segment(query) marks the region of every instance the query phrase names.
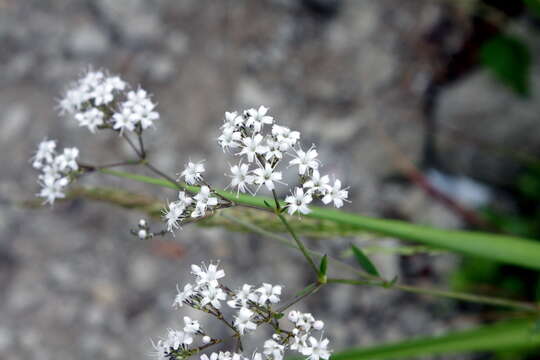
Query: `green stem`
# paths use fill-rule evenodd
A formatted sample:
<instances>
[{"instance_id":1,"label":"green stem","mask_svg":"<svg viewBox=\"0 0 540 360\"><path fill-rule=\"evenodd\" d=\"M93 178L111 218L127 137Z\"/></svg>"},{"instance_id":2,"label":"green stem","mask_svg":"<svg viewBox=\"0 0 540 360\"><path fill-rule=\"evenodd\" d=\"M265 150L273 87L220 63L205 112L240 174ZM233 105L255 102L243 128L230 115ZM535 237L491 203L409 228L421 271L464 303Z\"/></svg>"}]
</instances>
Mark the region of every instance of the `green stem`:
<instances>
[{"instance_id":1,"label":"green stem","mask_svg":"<svg viewBox=\"0 0 540 360\"><path fill-rule=\"evenodd\" d=\"M277 313L281 313L305 298L313 294L319 290L324 284L322 283L317 283L315 286L305 293L303 295L299 296L291 301L290 303L285 305L281 307L276 310Z\"/></svg>"},{"instance_id":2,"label":"green stem","mask_svg":"<svg viewBox=\"0 0 540 360\"><path fill-rule=\"evenodd\" d=\"M311 256L304 245L288 222L282 214L277 209L276 214L291 235L295 241L298 248L302 253L306 259L317 275L318 278L320 276L319 271L313 260Z\"/></svg>"}]
</instances>

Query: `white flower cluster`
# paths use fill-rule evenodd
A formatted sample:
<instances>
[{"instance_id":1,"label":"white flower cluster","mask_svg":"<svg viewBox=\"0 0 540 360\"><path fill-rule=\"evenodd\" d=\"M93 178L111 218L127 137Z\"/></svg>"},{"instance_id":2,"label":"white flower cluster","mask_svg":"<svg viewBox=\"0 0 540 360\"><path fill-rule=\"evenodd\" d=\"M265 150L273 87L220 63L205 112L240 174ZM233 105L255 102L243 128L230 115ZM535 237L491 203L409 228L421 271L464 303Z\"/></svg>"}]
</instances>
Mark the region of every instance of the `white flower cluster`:
<instances>
[{"instance_id":1,"label":"white flower cluster","mask_svg":"<svg viewBox=\"0 0 540 360\"><path fill-rule=\"evenodd\" d=\"M274 190L276 183L282 183L282 172L278 170L279 166L283 161L285 154L292 158L288 162L288 166L296 166L300 177L300 184L291 191L291 195L286 197L287 209L289 214L299 213L306 214L310 212L308 205L315 199L321 199L324 204L334 203L337 208L341 207L348 196L348 189L342 189L341 181L337 179L330 185L330 177L319 173L320 162L317 158L318 154L314 145L305 151L299 143L300 133L274 123L274 118L268 115L268 108L261 106L257 109L244 110L240 115L236 112L226 112L218 142L224 150L240 157L240 163L231 167L231 181L230 186L237 189L237 193L242 192L257 193L263 185L270 191ZM250 164L254 164L254 168L250 169ZM241 163L244 159L248 163Z\"/></svg>"},{"instance_id":2,"label":"white flower cluster","mask_svg":"<svg viewBox=\"0 0 540 360\"><path fill-rule=\"evenodd\" d=\"M45 203L53 204L56 199L65 197L64 189L69 184L70 180L69 175L74 171L78 171L77 159L79 155L79 151L76 147L70 148L64 148L62 153L58 154L56 151L56 140L45 140L38 145L38 149L33 158L32 166L41 172L38 177L38 182L41 187L41 191L36 195L45 199Z\"/></svg>"},{"instance_id":3,"label":"white flower cluster","mask_svg":"<svg viewBox=\"0 0 540 360\"><path fill-rule=\"evenodd\" d=\"M159 115L155 110L156 105L151 100L146 91L142 89L129 90L129 85L118 76L111 76L102 71L88 71L85 75L72 85L66 92L64 98L60 100L59 106L62 113L72 114L78 122L79 126L86 127L93 133L99 128L111 128L121 133L125 130L132 131L141 131L153 126L155 120L159 120Z\"/></svg>"},{"instance_id":4,"label":"white flower cluster","mask_svg":"<svg viewBox=\"0 0 540 360\"><path fill-rule=\"evenodd\" d=\"M281 286L264 283L258 288L245 283L239 290L232 290L221 283L226 273L216 264L191 265L192 272L195 276L195 284L189 283L179 290L172 306L179 308L185 305L212 315L224 322L236 332L235 336L242 336L257 329L259 325L266 324L275 328L276 333L269 339L264 342L262 354L257 352L250 356L252 360L282 360L287 349L296 351L306 356L310 360L328 359L331 355L328 346L329 340L312 336L313 331L321 331L324 326L323 322L315 319L311 314L294 311L290 311L287 318L294 326L289 330L280 328L277 320L284 315L274 311L271 307L279 302L282 290ZM159 359L174 359L187 358L211 345L222 341L211 337L202 330L198 322L185 317L184 321L185 325L182 331L169 329L167 338L154 343L155 353ZM214 352L209 355L203 354L200 360L251 360L239 353L223 352ZM221 310L224 302L230 307L237 311L233 321L229 322L225 319ZM194 336L200 336L202 345L197 347L194 343Z\"/></svg>"}]
</instances>

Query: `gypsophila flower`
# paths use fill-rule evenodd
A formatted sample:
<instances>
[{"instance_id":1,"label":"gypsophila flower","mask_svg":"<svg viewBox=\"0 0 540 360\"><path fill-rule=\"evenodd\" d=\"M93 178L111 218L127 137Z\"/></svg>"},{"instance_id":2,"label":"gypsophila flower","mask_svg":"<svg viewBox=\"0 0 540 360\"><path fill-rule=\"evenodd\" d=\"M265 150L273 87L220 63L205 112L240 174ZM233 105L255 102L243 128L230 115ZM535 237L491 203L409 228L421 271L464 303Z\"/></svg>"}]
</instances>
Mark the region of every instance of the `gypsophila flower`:
<instances>
[{"instance_id":1,"label":"gypsophila flower","mask_svg":"<svg viewBox=\"0 0 540 360\"><path fill-rule=\"evenodd\" d=\"M259 294L258 303L261 305L265 305L267 302L274 303L274 304L279 302L282 288L278 285L274 286L267 283L263 283L263 285L255 291Z\"/></svg>"},{"instance_id":2,"label":"gypsophila flower","mask_svg":"<svg viewBox=\"0 0 540 360\"><path fill-rule=\"evenodd\" d=\"M256 289L252 285L244 284L239 290L232 290L221 282L225 276L224 271L215 264L191 265L191 269L196 281L196 285L186 284L182 290L177 286L178 293L173 304L176 308L186 305L218 319L235 331L234 337L240 338L245 335L256 330L260 326L266 326L270 324L276 331L271 338L265 341L263 347L264 360L283 360L286 350L293 350L303 354L310 360L327 360L330 354L327 339L316 340L313 333L322 329L323 325L322 321L315 320L311 314L293 310L289 312L287 319L293 324L293 328L289 330L282 328L279 322L283 314L273 310L271 304L279 303L282 287L264 283ZM213 338L202 329L198 321L184 315L183 319L184 326L182 331L169 329L167 338L153 343L155 356L165 356L165 359L173 359L186 358L214 344L220 343L225 340ZM201 355L200 360L263 360L263 354L256 352L252 353L250 358L236 352L222 351ZM238 309L231 320L226 320L226 313L221 311L222 302L227 300L229 296L228 306ZM198 346L197 342L203 345Z\"/></svg>"},{"instance_id":3,"label":"gypsophila flower","mask_svg":"<svg viewBox=\"0 0 540 360\"><path fill-rule=\"evenodd\" d=\"M235 165L230 168L231 173L230 178L231 176L231 181L230 186L237 189L237 197L241 191L243 193L250 191L248 186L254 183L254 176L249 175L250 170L248 164L241 164Z\"/></svg>"},{"instance_id":4,"label":"gypsophila flower","mask_svg":"<svg viewBox=\"0 0 540 360\"><path fill-rule=\"evenodd\" d=\"M183 290L180 290L177 284L177 290L178 292L173 303L173 306L178 307L182 307L185 302L189 300L192 296L196 294L194 287L190 284L189 283L184 286Z\"/></svg>"},{"instance_id":5,"label":"gypsophila flower","mask_svg":"<svg viewBox=\"0 0 540 360\"><path fill-rule=\"evenodd\" d=\"M345 200L347 202L348 195L348 191L341 188L341 180L336 179L333 185L327 193L322 199L323 203L326 204L333 202L335 207L339 208L343 206Z\"/></svg>"},{"instance_id":6,"label":"gypsophila flower","mask_svg":"<svg viewBox=\"0 0 540 360\"><path fill-rule=\"evenodd\" d=\"M91 108L86 111L82 112L75 113L75 118L78 122L80 127L86 127L93 133L95 133L98 127L104 124L104 113L100 110L96 108Z\"/></svg>"},{"instance_id":7,"label":"gypsophila flower","mask_svg":"<svg viewBox=\"0 0 540 360\"><path fill-rule=\"evenodd\" d=\"M183 218L185 207L180 204L182 203L176 202L172 202L168 204L168 209L163 209L163 216L166 222L168 231L171 232L175 229L179 229L179 224Z\"/></svg>"},{"instance_id":8,"label":"gypsophila flower","mask_svg":"<svg viewBox=\"0 0 540 360\"><path fill-rule=\"evenodd\" d=\"M45 203L54 204L56 199L65 198L65 188L70 182L70 177L79 167L77 161L79 155L79 151L76 147L70 148L64 148L62 154L56 154L56 141L52 140L44 140L38 145L38 149L32 159L32 166L41 172L38 176L38 184L42 187L37 196L43 198Z\"/></svg>"},{"instance_id":9,"label":"gypsophila flower","mask_svg":"<svg viewBox=\"0 0 540 360\"><path fill-rule=\"evenodd\" d=\"M180 176L185 178L186 183L193 185L200 181L202 181L202 175L201 175L205 170L205 168L202 162L196 163L194 163L190 161L187 165L183 172L182 172Z\"/></svg>"},{"instance_id":10,"label":"gypsophila flower","mask_svg":"<svg viewBox=\"0 0 540 360\"><path fill-rule=\"evenodd\" d=\"M218 138L218 142L222 147L223 151L229 150L231 148L236 148L240 146L240 142L242 137L241 133L237 131L234 130L236 129L231 127L228 127L224 128L222 133Z\"/></svg>"},{"instance_id":11,"label":"gypsophila flower","mask_svg":"<svg viewBox=\"0 0 540 360\"><path fill-rule=\"evenodd\" d=\"M237 155L246 155L249 163L254 162L256 155L264 155L268 151L267 147L262 144L264 139L261 134L257 134L252 137L248 137L243 139L243 146L242 150Z\"/></svg>"},{"instance_id":12,"label":"gypsophila flower","mask_svg":"<svg viewBox=\"0 0 540 360\"><path fill-rule=\"evenodd\" d=\"M253 172L255 176L254 178L254 182L259 185L259 188L264 184L269 191L274 190L275 186L274 182L278 182L281 183L282 176L281 172L276 171L271 165L267 163L262 167L256 168Z\"/></svg>"},{"instance_id":13,"label":"gypsophila flower","mask_svg":"<svg viewBox=\"0 0 540 360\"><path fill-rule=\"evenodd\" d=\"M273 124L273 116L266 115L269 109L261 105L258 110L256 109L249 109L244 112L244 117L246 120L246 126L253 128L255 132L260 132L264 124Z\"/></svg>"},{"instance_id":14,"label":"gypsophila flower","mask_svg":"<svg viewBox=\"0 0 540 360\"><path fill-rule=\"evenodd\" d=\"M200 329L200 325L198 321L196 320L192 320L190 317L184 316L184 321L185 325L183 331L184 329L184 332L189 334L193 334L197 333Z\"/></svg>"},{"instance_id":15,"label":"gypsophila flower","mask_svg":"<svg viewBox=\"0 0 540 360\"><path fill-rule=\"evenodd\" d=\"M254 322L251 321L254 314L254 312L243 306L238 312L238 314L235 318L234 325L238 330L241 335L244 335L248 331L255 330L257 326Z\"/></svg>"},{"instance_id":16,"label":"gypsophila flower","mask_svg":"<svg viewBox=\"0 0 540 360\"><path fill-rule=\"evenodd\" d=\"M287 212L291 215L297 212L302 214L306 214L310 213L310 209L306 206L312 202L312 198L309 192L304 193L303 188L297 187L292 195L286 197L285 201L287 204Z\"/></svg>"},{"instance_id":17,"label":"gypsophila flower","mask_svg":"<svg viewBox=\"0 0 540 360\"><path fill-rule=\"evenodd\" d=\"M321 176L318 170L313 170L313 172L310 179L303 184L303 187L307 189L310 194L322 196L326 195L332 188L329 184L330 180L328 175Z\"/></svg>"},{"instance_id":18,"label":"gypsophila flower","mask_svg":"<svg viewBox=\"0 0 540 360\"><path fill-rule=\"evenodd\" d=\"M319 163L317 159L318 154L316 150L312 146L308 151L304 152L301 148L296 151L296 157L288 163L291 165L298 165L298 171L300 175L306 175L307 170L317 170Z\"/></svg>"},{"instance_id":19,"label":"gypsophila flower","mask_svg":"<svg viewBox=\"0 0 540 360\"><path fill-rule=\"evenodd\" d=\"M327 347L328 347L329 341L328 339L322 339L318 340L313 337L309 337L309 346L304 347L302 350L302 354L308 356L308 360L317 360L321 359L328 360L331 354Z\"/></svg>"},{"instance_id":20,"label":"gypsophila flower","mask_svg":"<svg viewBox=\"0 0 540 360\"><path fill-rule=\"evenodd\" d=\"M203 266L193 265L191 267L192 272L196 277L198 285L203 285L207 284L213 287L217 287L219 284L218 280L225 277L225 273L223 269L219 269L218 265L210 263L207 267L204 263Z\"/></svg>"}]
</instances>

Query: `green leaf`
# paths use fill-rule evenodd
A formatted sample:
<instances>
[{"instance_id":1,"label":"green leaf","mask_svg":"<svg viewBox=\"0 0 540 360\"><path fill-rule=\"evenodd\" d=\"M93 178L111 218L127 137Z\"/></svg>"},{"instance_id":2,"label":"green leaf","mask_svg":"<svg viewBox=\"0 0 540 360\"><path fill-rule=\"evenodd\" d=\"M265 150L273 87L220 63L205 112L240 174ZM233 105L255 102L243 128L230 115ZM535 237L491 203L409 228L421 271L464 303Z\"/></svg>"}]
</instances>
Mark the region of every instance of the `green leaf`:
<instances>
[{"instance_id":1,"label":"green leaf","mask_svg":"<svg viewBox=\"0 0 540 360\"><path fill-rule=\"evenodd\" d=\"M513 90L520 95L525 96L529 95L529 77L531 61L529 51L526 45L517 38L507 35L498 35L487 41L483 44L480 50L480 59L483 65L487 67L498 79Z\"/></svg>"},{"instance_id":2,"label":"green leaf","mask_svg":"<svg viewBox=\"0 0 540 360\"><path fill-rule=\"evenodd\" d=\"M376 268L366 255L357 247L353 244L351 244L351 247L355 257L360 266L367 272L372 275L379 277L380 277L380 275Z\"/></svg>"},{"instance_id":3,"label":"green leaf","mask_svg":"<svg viewBox=\"0 0 540 360\"><path fill-rule=\"evenodd\" d=\"M327 273L327 269L328 259L327 255L325 254L321 259L319 270L319 275L324 277Z\"/></svg>"},{"instance_id":4,"label":"green leaf","mask_svg":"<svg viewBox=\"0 0 540 360\"><path fill-rule=\"evenodd\" d=\"M525 349L540 346L540 335L533 333L534 320L519 320L499 323L492 325L479 327L475 329L455 332L441 336L416 339L390 344L361 349L351 349L332 355L332 360L355 360L396 359L445 354L455 353L489 352L513 349Z\"/></svg>"},{"instance_id":5,"label":"green leaf","mask_svg":"<svg viewBox=\"0 0 540 360\"><path fill-rule=\"evenodd\" d=\"M540 0L524 0L525 5L529 8L529 9L536 17L540 18Z\"/></svg>"},{"instance_id":6,"label":"green leaf","mask_svg":"<svg viewBox=\"0 0 540 360\"><path fill-rule=\"evenodd\" d=\"M540 270L540 242L526 238L513 236L480 232L439 229L410 223L402 221L374 218L337 210L312 206L310 212L307 217L336 223L361 232L365 231L386 236L417 242L427 245L449 250L466 255L474 256L529 268ZM137 181L174 189L178 189L177 185L166 180L103 168L100 172ZM253 196L242 194L237 198L235 193L217 190L219 194L237 203L266 209L264 201L273 201L267 197ZM184 187L191 191L198 191L198 187Z\"/></svg>"}]
</instances>

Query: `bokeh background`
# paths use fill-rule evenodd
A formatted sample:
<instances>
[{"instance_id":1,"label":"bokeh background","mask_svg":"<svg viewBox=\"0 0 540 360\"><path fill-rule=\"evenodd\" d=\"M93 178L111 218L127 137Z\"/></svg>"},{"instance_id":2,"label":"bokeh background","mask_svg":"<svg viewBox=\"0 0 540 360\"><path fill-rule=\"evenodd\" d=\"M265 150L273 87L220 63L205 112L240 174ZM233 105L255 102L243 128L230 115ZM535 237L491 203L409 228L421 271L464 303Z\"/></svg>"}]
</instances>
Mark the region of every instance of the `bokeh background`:
<instances>
[{"instance_id":1,"label":"bokeh background","mask_svg":"<svg viewBox=\"0 0 540 360\"><path fill-rule=\"evenodd\" d=\"M154 93L162 119L146 140L153 161L172 175L189 159L206 159L209 181L224 187L224 156L215 143L224 111L267 105L277 121L301 131L305 143L316 143L327 172L335 173L351 187L349 211L447 228L493 228L535 238L540 231L536 199L540 191L537 160L540 151L539 20L535 1L353 0L178 0L0 0L0 359L144 359L152 349L149 339L164 335L167 327L174 327L189 310L175 311L171 308L177 282L187 282L190 263L219 258L233 285L264 281L284 285L290 297L310 281L300 255L255 235L189 226L174 237L142 243L128 233L142 215L97 202L76 200L55 204L54 209L29 209L26 205L37 190L36 175L28 162L38 142L46 137L59 139L61 146L79 146L84 161L98 163L130 157L130 151L114 134L92 134L56 114L55 105L64 88L89 66L105 68ZM461 329L485 321L481 307L379 289L331 286L299 305L323 319L335 350ZM383 274L411 284L447 287L534 300L537 276L490 263L466 262L448 254L419 254L408 256L380 254L374 257ZM352 243L396 247L400 240L366 236L311 240L309 245L338 256ZM84 179L81 184L98 184L144 192L164 200L176 196L173 192L98 175ZM500 285L486 290L485 283Z\"/></svg>"}]
</instances>

